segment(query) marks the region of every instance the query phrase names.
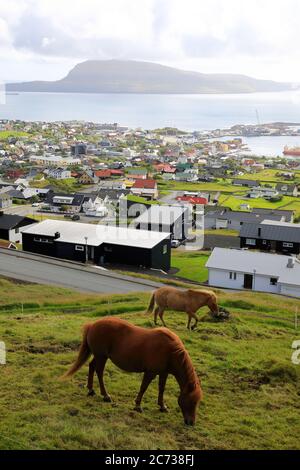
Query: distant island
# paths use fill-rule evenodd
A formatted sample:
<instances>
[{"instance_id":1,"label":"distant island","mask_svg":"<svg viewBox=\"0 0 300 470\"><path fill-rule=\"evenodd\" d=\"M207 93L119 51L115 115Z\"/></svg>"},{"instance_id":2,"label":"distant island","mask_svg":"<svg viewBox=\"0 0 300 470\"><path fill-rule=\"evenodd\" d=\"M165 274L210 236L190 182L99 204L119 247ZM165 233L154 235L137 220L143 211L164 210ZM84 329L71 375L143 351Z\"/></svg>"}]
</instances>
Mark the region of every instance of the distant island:
<instances>
[{"instance_id":1,"label":"distant island","mask_svg":"<svg viewBox=\"0 0 300 470\"><path fill-rule=\"evenodd\" d=\"M166 94L229 94L263 92L273 92L291 90L293 86L289 83L281 83L268 80L261 80L242 75L228 74L204 74L197 72L186 71L154 63L134 61L112 60L105 61L99 60L90 60L77 64L65 78L57 81L37 81L6 84L7 92L51 92L74 93L111 93Z\"/></svg>"}]
</instances>

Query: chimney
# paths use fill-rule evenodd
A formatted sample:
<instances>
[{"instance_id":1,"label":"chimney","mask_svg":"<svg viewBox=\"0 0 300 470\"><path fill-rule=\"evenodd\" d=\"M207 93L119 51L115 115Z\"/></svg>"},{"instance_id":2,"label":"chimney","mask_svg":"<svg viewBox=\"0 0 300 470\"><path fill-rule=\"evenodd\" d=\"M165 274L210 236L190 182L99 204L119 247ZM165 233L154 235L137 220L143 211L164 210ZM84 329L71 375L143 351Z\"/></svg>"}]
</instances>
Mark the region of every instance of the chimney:
<instances>
[{"instance_id":1,"label":"chimney","mask_svg":"<svg viewBox=\"0 0 300 470\"><path fill-rule=\"evenodd\" d=\"M60 232L56 232L54 236L54 239L56 239L60 238L61 234L60 236Z\"/></svg>"},{"instance_id":2,"label":"chimney","mask_svg":"<svg viewBox=\"0 0 300 470\"><path fill-rule=\"evenodd\" d=\"M261 237L261 228L258 228L258 236Z\"/></svg>"},{"instance_id":3,"label":"chimney","mask_svg":"<svg viewBox=\"0 0 300 470\"><path fill-rule=\"evenodd\" d=\"M287 269L288 268L292 268L290 269L294 268L295 264L295 259L292 257L288 259Z\"/></svg>"},{"instance_id":4,"label":"chimney","mask_svg":"<svg viewBox=\"0 0 300 470\"><path fill-rule=\"evenodd\" d=\"M0 217L4 215L4 211L0 211Z\"/></svg>"}]
</instances>

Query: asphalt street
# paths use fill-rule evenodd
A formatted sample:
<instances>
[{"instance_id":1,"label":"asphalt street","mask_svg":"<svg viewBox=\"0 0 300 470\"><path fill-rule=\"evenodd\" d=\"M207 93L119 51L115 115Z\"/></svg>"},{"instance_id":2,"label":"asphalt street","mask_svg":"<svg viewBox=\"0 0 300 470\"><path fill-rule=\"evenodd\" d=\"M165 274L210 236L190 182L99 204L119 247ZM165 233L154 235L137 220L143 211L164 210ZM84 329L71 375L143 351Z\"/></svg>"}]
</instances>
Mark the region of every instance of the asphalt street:
<instances>
[{"instance_id":1,"label":"asphalt street","mask_svg":"<svg viewBox=\"0 0 300 470\"><path fill-rule=\"evenodd\" d=\"M113 272L94 267L88 267L74 263L38 256L20 252L16 252L9 250L0 249L0 275L11 278L36 283L54 285L61 287L70 288L83 292L104 293L124 293L142 291L150 291L159 286L159 284L123 276Z\"/></svg>"}]
</instances>

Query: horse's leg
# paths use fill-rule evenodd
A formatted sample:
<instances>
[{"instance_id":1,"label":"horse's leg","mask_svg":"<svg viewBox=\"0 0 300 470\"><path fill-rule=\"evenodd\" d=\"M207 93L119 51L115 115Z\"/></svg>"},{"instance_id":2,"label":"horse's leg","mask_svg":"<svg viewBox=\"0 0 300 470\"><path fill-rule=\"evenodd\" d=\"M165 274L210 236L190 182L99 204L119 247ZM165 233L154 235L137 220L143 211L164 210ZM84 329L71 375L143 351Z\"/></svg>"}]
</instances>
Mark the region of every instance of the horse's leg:
<instances>
[{"instance_id":1,"label":"horse's leg","mask_svg":"<svg viewBox=\"0 0 300 470\"><path fill-rule=\"evenodd\" d=\"M187 329L190 330L191 328L191 322L192 316L190 312L187 312L188 316L188 318Z\"/></svg>"},{"instance_id":2,"label":"horse's leg","mask_svg":"<svg viewBox=\"0 0 300 470\"><path fill-rule=\"evenodd\" d=\"M152 380L156 377L156 374L149 372L145 372L143 378L140 389L135 401L135 405L134 410L140 412L142 412L141 403L143 396L145 393Z\"/></svg>"},{"instance_id":3,"label":"horse's leg","mask_svg":"<svg viewBox=\"0 0 300 470\"><path fill-rule=\"evenodd\" d=\"M87 385L88 391L88 396L94 396L95 394L95 392L93 388L93 383L94 375L96 367L96 363L95 358L90 362L89 367L88 381Z\"/></svg>"},{"instance_id":4,"label":"horse's leg","mask_svg":"<svg viewBox=\"0 0 300 470\"><path fill-rule=\"evenodd\" d=\"M156 326L157 324L157 319L159 311L159 307L157 306L154 311L154 322Z\"/></svg>"},{"instance_id":5,"label":"horse's leg","mask_svg":"<svg viewBox=\"0 0 300 470\"><path fill-rule=\"evenodd\" d=\"M104 384L103 377L104 369L108 358L103 356L101 357L96 359L96 372L98 377L101 395L103 396L103 400L106 402L111 402L112 400L110 396L107 392Z\"/></svg>"},{"instance_id":6,"label":"horse's leg","mask_svg":"<svg viewBox=\"0 0 300 470\"><path fill-rule=\"evenodd\" d=\"M193 319L194 317L195 321L195 322L193 326L192 325L192 330L194 330L197 326L199 319L196 313L197 312L192 312L191 315Z\"/></svg>"},{"instance_id":7,"label":"horse's leg","mask_svg":"<svg viewBox=\"0 0 300 470\"><path fill-rule=\"evenodd\" d=\"M164 402L164 395L165 387L168 375L167 373L164 373L159 375L159 389L158 400L158 404L160 407L160 411L163 412L167 412L168 410Z\"/></svg>"},{"instance_id":8,"label":"horse's leg","mask_svg":"<svg viewBox=\"0 0 300 470\"><path fill-rule=\"evenodd\" d=\"M164 309L160 308L159 311L159 316L162 322L164 327L167 327L166 323L164 321L163 317L164 313Z\"/></svg>"}]
</instances>

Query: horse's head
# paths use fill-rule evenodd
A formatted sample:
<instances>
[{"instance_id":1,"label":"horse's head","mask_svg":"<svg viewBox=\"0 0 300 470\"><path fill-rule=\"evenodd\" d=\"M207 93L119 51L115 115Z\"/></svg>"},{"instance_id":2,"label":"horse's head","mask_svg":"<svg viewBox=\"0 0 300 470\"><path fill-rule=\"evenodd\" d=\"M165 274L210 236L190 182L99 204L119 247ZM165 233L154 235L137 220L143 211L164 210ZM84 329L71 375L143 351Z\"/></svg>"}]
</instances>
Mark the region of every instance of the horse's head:
<instances>
[{"instance_id":1,"label":"horse's head","mask_svg":"<svg viewBox=\"0 0 300 470\"><path fill-rule=\"evenodd\" d=\"M193 426L195 424L196 418L197 407L199 403L202 398L202 392L200 384L198 381L196 381L187 384L183 389L178 399L178 403L181 409L184 419L184 424Z\"/></svg>"}]
</instances>

